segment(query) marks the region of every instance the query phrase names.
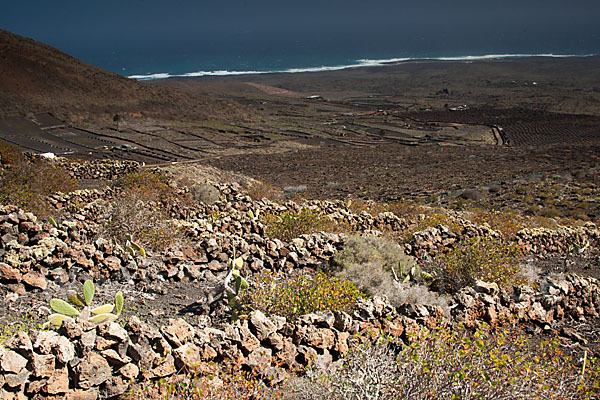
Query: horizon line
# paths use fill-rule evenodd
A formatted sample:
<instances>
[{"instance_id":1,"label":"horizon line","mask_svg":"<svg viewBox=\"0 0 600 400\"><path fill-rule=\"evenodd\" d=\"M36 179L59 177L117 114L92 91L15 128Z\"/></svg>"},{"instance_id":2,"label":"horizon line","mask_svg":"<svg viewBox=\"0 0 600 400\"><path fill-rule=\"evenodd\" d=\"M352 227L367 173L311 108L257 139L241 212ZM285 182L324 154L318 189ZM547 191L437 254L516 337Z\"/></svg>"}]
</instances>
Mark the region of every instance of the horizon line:
<instances>
[{"instance_id":1,"label":"horizon line","mask_svg":"<svg viewBox=\"0 0 600 400\"><path fill-rule=\"evenodd\" d=\"M274 70L253 70L237 71L223 70L190 72L181 74L171 74L166 72L147 74L136 74L127 76L127 78L143 81L144 80L150 80L189 77L220 76L253 75L267 74L286 73L325 72L342 70L355 68L383 66L399 63L413 61L475 61L514 58L545 57L550 58L565 58L588 57L596 56L599 54L559 54L549 53L527 54L516 53L514 54L494 54L461 56L439 57L410 57L379 59L359 59L353 64L315 67L293 68Z\"/></svg>"}]
</instances>

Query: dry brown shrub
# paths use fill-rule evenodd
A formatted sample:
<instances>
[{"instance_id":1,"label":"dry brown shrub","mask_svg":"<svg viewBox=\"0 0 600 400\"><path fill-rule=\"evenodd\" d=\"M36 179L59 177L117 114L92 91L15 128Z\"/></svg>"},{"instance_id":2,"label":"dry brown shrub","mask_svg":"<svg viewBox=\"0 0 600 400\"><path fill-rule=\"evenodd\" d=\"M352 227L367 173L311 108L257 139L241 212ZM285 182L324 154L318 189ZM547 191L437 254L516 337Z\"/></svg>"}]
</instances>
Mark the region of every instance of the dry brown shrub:
<instances>
[{"instance_id":1,"label":"dry brown shrub","mask_svg":"<svg viewBox=\"0 0 600 400\"><path fill-rule=\"evenodd\" d=\"M339 276L352 282L362 291L369 295L386 296L395 307L406 303L439 306L448 314L448 299L432 291L425 285L412 282L401 283L416 264L413 258L405 254L398 244L388 239L370 236L350 236L343 248L334 258L333 262ZM419 275L412 278L419 280Z\"/></svg>"},{"instance_id":2,"label":"dry brown shrub","mask_svg":"<svg viewBox=\"0 0 600 400\"><path fill-rule=\"evenodd\" d=\"M129 174L116 183L117 194L108 206L110 216L104 226L105 231L103 235L120 243L126 243L127 235L131 235L135 241L147 248L155 250L162 250L183 240L183 233L179 226L175 224L169 214L169 205L179 200L179 196L176 190L170 186L167 177L159 173L148 171L143 171Z\"/></svg>"},{"instance_id":3,"label":"dry brown shrub","mask_svg":"<svg viewBox=\"0 0 600 400\"><path fill-rule=\"evenodd\" d=\"M450 399L512 400L517 399L596 399L600 393L600 371L598 359L588 357L586 370L576 367L574 361L562 352L559 339L543 340L537 344L531 343L529 337L516 329L508 329L491 331L483 329L474 333L462 329L454 330L440 328L429 333L422 333L420 337L409 345L387 338L371 341L353 348L343 360L342 365L322 372L315 372L307 377L292 379L284 389L284 397L297 400L320 399L413 399L417 400Z\"/></svg>"},{"instance_id":4,"label":"dry brown shrub","mask_svg":"<svg viewBox=\"0 0 600 400\"><path fill-rule=\"evenodd\" d=\"M36 158L29 160L15 147L3 144L0 149L0 153L3 168L0 172L0 202L4 204L12 204L41 216L49 215L54 211L47 201L47 196L59 192L67 193L76 189L77 183L64 168L57 165L51 160Z\"/></svg>"},{"instance_id":5,"label":"dry brown shrub","mask_svg":"<svg viewBox=\"0 0 600 400\"><path fill-rule=\"evenodd\" d=\"M259 181L249 186L246 190L246 193L254 200L261 200L264 198L274 201L282 199L283 195L283 191L280 189L266 182L262 181Z\"/></svg>"},{"instance_id":6,"label":"dry brown shrub","mask_svg":"<svg viewBox=\"0 0 600 400\"><path fill-rule=\"evenodd\" d=\"M489 211L479 208L474 208L465 214L469 216L468 219L472 222L480 225L487 224L493 229L500 232L503 236L505 240L514 240L518 231L519 231L525 227L524 218L520 215L514 212L506 210L502 211Z\"/></svg>"}]
</instances>

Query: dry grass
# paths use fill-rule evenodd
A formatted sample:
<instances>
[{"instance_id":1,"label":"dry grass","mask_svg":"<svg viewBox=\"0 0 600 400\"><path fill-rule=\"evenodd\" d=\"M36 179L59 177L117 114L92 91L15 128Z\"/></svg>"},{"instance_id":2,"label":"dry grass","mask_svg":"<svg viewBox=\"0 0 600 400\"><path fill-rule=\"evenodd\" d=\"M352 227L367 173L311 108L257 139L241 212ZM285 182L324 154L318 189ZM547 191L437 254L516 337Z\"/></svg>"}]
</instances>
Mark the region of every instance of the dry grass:
<instances>
[{"instance_id":1,"label":"dry grass","mask_svg":"<svg viewBox=\"0 0 600 400\"><path fill-rule=\"evenodd\" d=\"M318 399L413 399L417 400L442 399L507 399L591 399L600 396L600 372L598 360L589 358L586 371L576 367L572 359L562 352L557 339L545 341L536 344L530 343L529 338L517 329L492 331L479 331L474 334L463 330L439 329L430 333L423 332L418 340L409 345L386 339L370 342L353 349L344 360L341 367L315 374L310 378L297 378L289 382L285 390L286 398L298 400Z\"/></svg>"}]
</instances>

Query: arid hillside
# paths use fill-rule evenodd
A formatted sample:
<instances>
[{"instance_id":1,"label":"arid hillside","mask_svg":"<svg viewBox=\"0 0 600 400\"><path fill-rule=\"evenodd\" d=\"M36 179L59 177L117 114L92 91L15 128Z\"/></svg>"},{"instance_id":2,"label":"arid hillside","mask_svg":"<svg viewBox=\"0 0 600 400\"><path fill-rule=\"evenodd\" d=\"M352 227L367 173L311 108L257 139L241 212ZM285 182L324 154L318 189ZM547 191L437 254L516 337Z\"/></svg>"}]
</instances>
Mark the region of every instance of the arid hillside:
<instances>
[{"instance_id":1,"label":"arid hillside","mask_svg":"<svg viewBox=\"0 0 600 400\"><path fill-rule=\"evenodd\" d=\"M29 112L42 112L49 111L65 118L74 120L120 113L142 114L158 117L166 115L195 119L217 116L225 112L235 114L238 106L217 101L201 96L183 95L173 90L147 86L121 76L84 63L50 46L5 31L0 29L0 116L24 115Z\"/></svg>"}]
</instances>

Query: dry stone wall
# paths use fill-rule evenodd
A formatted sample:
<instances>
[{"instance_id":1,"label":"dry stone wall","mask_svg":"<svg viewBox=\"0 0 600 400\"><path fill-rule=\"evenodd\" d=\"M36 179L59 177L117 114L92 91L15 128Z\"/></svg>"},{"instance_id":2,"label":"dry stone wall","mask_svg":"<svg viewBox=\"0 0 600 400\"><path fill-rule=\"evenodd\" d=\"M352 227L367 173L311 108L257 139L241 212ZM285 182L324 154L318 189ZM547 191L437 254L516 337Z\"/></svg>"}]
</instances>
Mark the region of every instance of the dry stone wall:
<instances>
[{"instance_id":1,"label":"dry stone wall","mask_svg":"<svg viewBox=\"0 0 600 400\"><path fill-rule=\"evenodd\" d=\"M462 290L453 297L451 317L447 319L440 307L408 304L395 308L384 298L360 299L353 314L328 311L305 315L292 322L280 316L267 316L259 311L253 311L244 320L219 326L192 326L180 317L159 328L148 325L136 317L131 317L124 326L114 322L95 326L84 321L66 321L58 331L39 331L30 335L21 331L6 342L0 352L0 399L51 398L84 399L115 398L126 392L132 383L165 377L189 371L214 372L216 363L227 360L255 371L272 384L280 383L289 371L301 372L306 368L327 368L346 353L353 340L368 332L386 333L400 338L407 343L418 339L419 335L436 327L460 323L474 329L484 322L492 325L516 321L533 324L543 329L559 329L559 322L570 316L574 318L597 317L600 310L600 284L594 279L569 275L564 277L546 279L539 291L527 286L516 287L510 292L500 290L497 285L483 282ZM562 324L562 333L584 341Z\"/></svg>"}]
</instances>

